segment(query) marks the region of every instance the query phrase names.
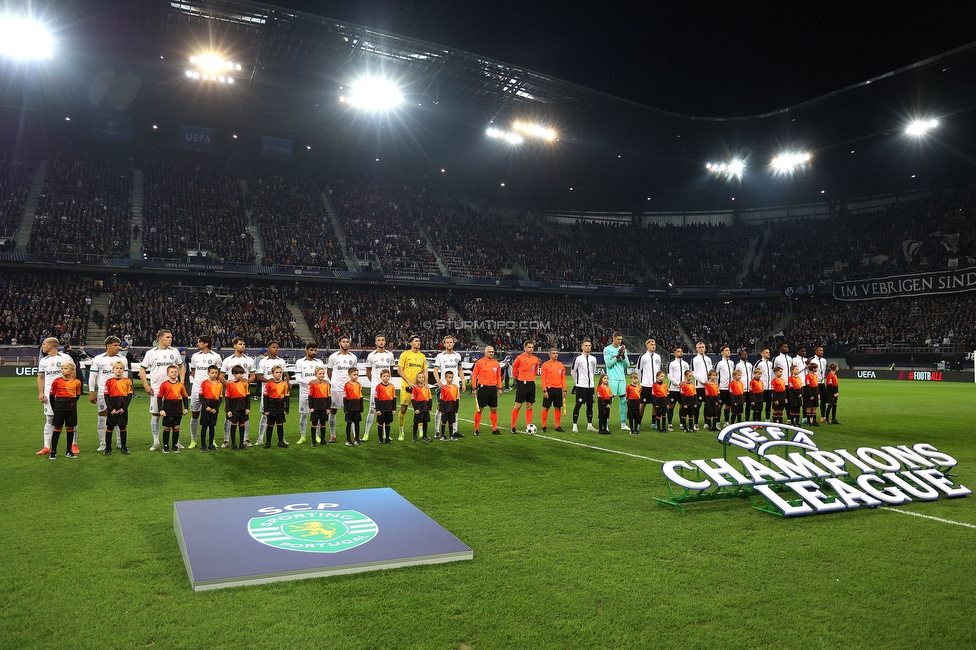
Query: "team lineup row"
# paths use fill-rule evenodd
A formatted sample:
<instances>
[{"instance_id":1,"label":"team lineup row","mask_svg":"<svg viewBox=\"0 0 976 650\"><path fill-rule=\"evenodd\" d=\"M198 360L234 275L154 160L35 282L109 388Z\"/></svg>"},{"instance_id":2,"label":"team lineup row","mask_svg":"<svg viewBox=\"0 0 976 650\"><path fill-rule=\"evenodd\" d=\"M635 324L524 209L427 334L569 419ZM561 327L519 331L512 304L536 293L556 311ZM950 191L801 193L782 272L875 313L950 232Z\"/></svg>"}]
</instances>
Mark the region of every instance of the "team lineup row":
<instances>
[{"instance_id":1,"label":"team lineup row","mask_svg":"<svg viewBox=\"0 0 976 650\"><path fill-rule=\"evenodd\" d=\"M785 343L774 360L766 348L754 366L743 350L734 363L726 346L718 363L706 356L703 342L689 365L679 346L665 372L653 338L633 366L618 331L602 352L605 374L600 375L590 340L584 340L570 368L575 399L572 431L577 432L580 413L585 406L587 429L608 435L611 405L617 398L622 431L640 434L646 405L653 406L652 430L672 431L674 410L679 410L682 430L697 431L703 406L706 429L741 421L743 414L760 419L782 422L785 410L791 423L799 425L801 403L806 424L837 423L837 364L827 364L820 347L808 360L802 347L791 357ZM490 344L467 376L449 334L430 368L417 336L409 337L410 348L395 358L383 334L375 337L376 348L365 356L365 380L370 390L367 409L355 353L349 350L349 337L339 337L339 349L322 362L316 344L307 344L304 357L295 363L294 379L298 387L299 445L309 440L312 446L336 442L336 413L343 411L349 447L367 440L375 421L380 444L390 444L393 416L398 410L399 440L404 440L406 412L413 408L413 441L430 442L429 425L433 413L435 439L463 439L457 427L460 398L468 385L475 399L474 435L479 435L484 409L488 408L492 434L500 434L497 411L503 373ZM139 380L150 399L151 451L179 452L182 417L190 414L190 448L217 450L214 438L219 413L224 412L223 448L244 449L250 446L250 384L261 385L258 443L269 448L276 428L279 447L288 447L283 430L291 400L291 378L275 341L269 344L267 357L258 362L244 353L245 339L235 338L233 355L223 358L211 349L211 337L198 336L198 351L189 358L190 390L185 389L186 366L169 330L159 330L156 342L138 365ZM38 397L45 410L44 446L37 454L55 458L62 431L67 433L67 457L77 456L77 401L84 390L71 358L59 351L56 337L43 341L37 375ZM113 432L117 448L127 455L127 421L133 389L128 361L119 354L121 341L112 335L105 340L106 351L92 360L88 382L90 403L97 405L98 451L111 455ZM539 376L543 395L542 428L547 431L548 411L554 409L555 431L560 432L568 394L565 368L553 347L545 364L535 355L535 344L529 340L510 367L515 383L515 402L511 417L511 433L516 433L521 408L525 405L525 432L536 433L533 410ZM400 381L399 409L393 379L394 370ZM593 427L594 401L598 408L599 430Z\"/></svg>"}]
</instances>

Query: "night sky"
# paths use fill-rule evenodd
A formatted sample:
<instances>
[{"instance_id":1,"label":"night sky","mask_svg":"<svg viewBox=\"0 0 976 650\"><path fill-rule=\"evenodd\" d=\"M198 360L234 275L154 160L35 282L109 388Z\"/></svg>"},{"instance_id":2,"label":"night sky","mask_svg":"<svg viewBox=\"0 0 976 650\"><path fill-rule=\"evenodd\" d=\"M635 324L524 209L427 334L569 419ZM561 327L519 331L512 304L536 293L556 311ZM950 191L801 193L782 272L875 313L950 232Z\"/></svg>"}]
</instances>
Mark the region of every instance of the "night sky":
<instances>
[{"instance_id":1,"label":"night sky","mask_svg":"<svg viewBox=\"0 0 976 650\"><path fill-rule=\"evenodd\" d=\"M900 11L894 3L779 3L773 8L741 8L745 3L661 2L592 2L580 4L507 1L500 2L357 0L281 0L272 4L360 24L476 53L660 109L691 115L726 117L757 114L790 106L969 43L976 40L976 2L923 3Z\"/></svg>"}]
</instances>

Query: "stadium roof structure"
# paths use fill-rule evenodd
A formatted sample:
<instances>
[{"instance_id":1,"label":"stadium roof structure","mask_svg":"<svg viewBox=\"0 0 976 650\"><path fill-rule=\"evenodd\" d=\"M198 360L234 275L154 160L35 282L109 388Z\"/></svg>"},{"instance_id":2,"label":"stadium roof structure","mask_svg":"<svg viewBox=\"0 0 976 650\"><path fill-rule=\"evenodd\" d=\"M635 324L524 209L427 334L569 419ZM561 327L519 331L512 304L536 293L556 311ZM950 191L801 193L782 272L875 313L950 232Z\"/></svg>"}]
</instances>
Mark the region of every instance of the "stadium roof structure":
<instances>
[{"instance_id":1,"label":"stadium roof structure","mask_svg":"<svg viewBox=\"0 0 976 650\"><path fill-rule=\"evenodd\" d=\"M244 0L75 0L67 4L43 0L61 43L61 70L50 72L59 92L42 94L45 109L60 101L67 110L131 116L138 123L188 123L219 128L220 133L244 132L295 139L299 151L311 146L304 161L374 170L414 177L455 189L492 194L504 182L508 196L543 200L554 206L587 205L619 209L699 209L747 205L839 197L971 180L976 148L972 112L976 99L976 43L799 104L766 114L733 118L688 116L666 112L476 54L336 20ZM396 80L407 100L396 113L365 116L338 101L345 87L367 73ZM243 64L234 86L196 85L184 75L189 55L211 49ZM558 131L558 141L507 148L484 136L488 124L506 125L514 120L545 123ZM811 168L786 180L772 177L767 163L781 148L800 148L813 154ZM749 174L730 183L710 178L704 162L737 156L745 159ZM938 117L939 132L922 141L904 136L905 123L914 117ZM92 89L109 84L115 91L98 94Z\"/></svg>"}]
</instances>

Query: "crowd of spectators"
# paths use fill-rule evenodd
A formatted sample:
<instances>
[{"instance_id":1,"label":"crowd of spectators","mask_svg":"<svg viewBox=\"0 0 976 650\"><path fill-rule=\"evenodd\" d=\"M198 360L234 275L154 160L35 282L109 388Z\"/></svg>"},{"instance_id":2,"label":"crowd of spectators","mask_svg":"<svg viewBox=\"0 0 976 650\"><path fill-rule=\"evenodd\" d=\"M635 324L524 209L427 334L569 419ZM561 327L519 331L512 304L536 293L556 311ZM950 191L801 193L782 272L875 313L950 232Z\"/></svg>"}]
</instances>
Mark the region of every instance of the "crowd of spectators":
<instances>
[{"instance_id":1,"label":"crowd of spectators","mask_svg":"<svg viewBox=\"0 0 976 650\"><path fill-rule=\"evenodd\" d=\"M34 170L30 165L14 160L8 155L0 153L0 238L8 235L13 236L20 223L33 178Z\"/></svg>"},{"instance_id":2,"label":"crowd of spectators","mask_svg":"<svg viewBox=\"0 0 976 650\"><path fill-rule=\"evenodd\" d=\"M143 253L151 257L185 258L188 250L206 251L218 260L230 263L253 264L255 260L253 238L250 233L240 181L223 169L199 163L195 164L147 161L144 172L145 205L144 210Z\"/></svg>"},{"instance_id":3,"label":"crowd of spectators","mask_svg":"<svg viewBox=\"0 0 976 650\"><path fill-rule=\"evenodd\" d=\"M320 347L334 349L338 347L338 338L344 334L350 336L352 348L371 348L377 334L385 334L390 348L401 350L409 348L409 336L420 335L422 349L438 349L442 344L443 337L449 334L455 336L458 350L467 348L473 339L470 330L456 327L450 315L452 298L450 292L415 289L401 289L370 287L343 287L320 286L298 288L298 304Z\"/></svg>"},{"instance_id":4,"label":"crowd of spectators","mask_svg":"<svg viewBox=\"0 0 976 650\"><path fill-rule=\"evenodd\" d=\"M249 346L259 346L275 340L284 348L301 348L305 344L295 333L295 323L288 305L289 290L272 285L259 285L208 287L186 287L176 284L141 281L121 281L112 288L106 333L118 336L138 346L148 346L154 343L158 329L172 330L175 345L193 347L199 335L206 334L213 337L215 349L229 347L235 337L242 336Z\"/></svg>"},{"instance_id":5,"label":"crowd of spectators","mask_svg":"<svg viewBox=\"0 0 976 650\"><path fill-rule=\"evenodd\" d=\"M646 230L635 224L592 220L577 220L574 224L560 227L557 231L562 254L548 261L535 260L530 266L533 270L530 274L535 279L551 281L564 281L623 286L645 286L649 284L648 262L657 254L652 241L646 237Z\"/></svg>"},{"instance_id":6,"label":"crowd of spectators","mask_svg":"<svg viewBox=\"0 0 976 650\"><path fill-rule=\"evenodd\" d=\"M800 341L833 346L856 345L863 347L874 346L907 345L926 347L935 350L950 345L960 345L965 350L973 350L976 345L976 295L969 294L852 302L837 301L830 298L811 299L799 303L792 319L782 335L772 338L771 343L775 345L784 340L791 343Z\"/></svg>"},{"instance_id":7,"label":"crowd of spectators","mask_svg":"<svg viewBox=\"0 0 976 650\"><path fill-rule=\"evenodd\" d=\"M338 180L331 185L331 201L344 232L347 250L359 259L371 262L376 258L385 273L440 275L435 255L429 251L409 210L406 193L366 180L355 183Z\"/></svg>"},{"instance_id":8,"label":"crowd of spectators","mask_svg":"<svg viewBox=\"0 0 976 650\"><path fill-rule=\"evenodd\" d=\"M769 226L771 234L763 249L758 265L752 268L745 281L752 285L783 285L807 283L826 278L841 280L947 269L954 266L963 268L976 264L976 192L967 188L953 195L933 200L919 200L856 216L840 215L819 219L797 219L775 222Z\"/></svg>"},{"instance_id":9,"label":"crowd of spectators","mask_svg":"<svg viewBox=\"0 0 976 650\"><path fill-rule=\"evenodd\" d=\"M505 277L516 257L503 220L487 218L476 209L463 200L455 197L435 197L423 194L413 199L414 212L448 271L453 277Z\"/></svg>"},{"instance_id":10,"label":"crowd of spectators","mask_svg":"<svg viewBox=\"0 0 976 650\"><path fill-rule=\"evenodd\" d=\"M263 264L345 268L344 255L322 197L322 191L313 179L308 178L286 177L275 174L251 174L248 181L250 200L254 210L254 216L259 225L265 253Z\"/></svg>"},{"instance_id":11,"label":"crowd of spectators","mask_svg":"<svg viewBox=\"0 0 976 650\"><path fill-rule=\"evenodd\" d=\"M779 303L770 303L766 301L752 300L737 302L690 302L677 304L675 312L686 333L694 342L703 341L709 351L719 351L722 345L727 345L734 351L742 347L751 352L757 344L762 342L769 332L770 328L782 314L783 308Z\"/></svg>"},{"instance_id":12,"label":"crowd of spectators","mask_svg":"<svg viewBox=\"0 0 976 650\"><path fill-rule=\"evenodd\" d=\"M95 256L102 257L129 257L131 209L132 173L130 161L124 159L62 149L47 165L44 188L41 192L28 245L28 252Z\"/></svg>"},{"instance_id":13,"label":"crowd of spectators","mask_svg":"<svg viewBox=\"0 0 976 650\"><path fill-rule=\"evenodd\" d=\"M760 236L761 231L758 227L749 225L694 224L685 226L659 225L648 225L641 234L653 249L651 264L662 285L669 283L677 287L698 286L733 287L741 284L735 280L743 269L744 259L753 238Z\"/></svg>"},{"instance_id":14,"label":"crowd of spectators","mask_svg":"<svg viewBox=\"0 0 976 650\"><path fill-rule=\"evenodd\" d=\"M45 337L54 336L64 343L72 341L84 343L87 332L87 324L93 286L91 278L70 274L12 272L5 270L0 276L0 344L37 346Z\"/></svg>"}]
</instances>

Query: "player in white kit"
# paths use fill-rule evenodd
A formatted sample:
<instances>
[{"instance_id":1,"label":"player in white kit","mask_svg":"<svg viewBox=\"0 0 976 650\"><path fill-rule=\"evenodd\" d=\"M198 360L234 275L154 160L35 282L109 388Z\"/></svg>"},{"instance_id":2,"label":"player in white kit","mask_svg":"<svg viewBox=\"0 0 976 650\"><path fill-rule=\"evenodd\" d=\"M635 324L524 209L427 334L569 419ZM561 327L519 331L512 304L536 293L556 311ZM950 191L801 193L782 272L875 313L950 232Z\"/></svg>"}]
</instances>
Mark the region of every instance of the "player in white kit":
<instances>
[{"instance_id":1,"label":"player in white kit","mask_svg":"<svg viewBox=\"0 0 976 650\"><path fill-rule=\"evenodd\" d=\"M197 342L198 351L190 357L189 366L192 384L190 390L190 410L191 414L190 429L191 441L189 445L190 449L196 448L200 414L203 408L203 404L200 397L201 386L208 378L210 366L221 367L222 359L218 353L212 351L212 338L208 335L200 335Z\"/></svg>"},{"instance_id":2,"label":"player in white kit","mask_svg":"<svg viewBox=\"0 0 976 650\"><path fill-rule=\"evenodd\" d=\"M39 393L39 400L42 404L45 417L45 424L43 430L43 448L35 455L46 456L51 453L51 440L53 432L53 408L49 401L49 396L53 382L62 375L61 370L61 364L72 361L70 356L58 350L59 340L54 337L48 337L42 342L41 351L37 369L37 385ZM71 452L78 453L76 448ZM75 439L77 442L77 433Z\"/></svg>"},{"instance_id":3,"label":"player in white kit","mask_svg":"<svg viewBox=\"0 0 976 650\"><path fill-rule=\"evenodd\" d=\"M374 387L381 382L381 374L384 369L391 372L396 363L393 353L386 349L386 337L381 334L375 337L376 349L368 354L365 362L367 379L370 386L370 395L369 408L362 440L367 440L375 417L375 394Z\"/></svg>"},{"instance_id":4,"label":"player in white kit","mask_svg":"<svg viewBox=\"0 0 976 650\"><path fill-rule=\"evenodd\" d=\"M464 393L465 387L465 379L463 370L461 366L462 356L454 350L456 341L452 335L446 335L443 340L445 350L437 354L432 366L438 388L447 384L443 376L449 371L453 373L452 384L459 386L459 395ZM434 430L438 439L442 415L439 406L435 414ZM457 420L455 420L451 436L455 438L459 437Z\"/></svg>"},{"instance_id":5,"label":"player in white kit","mask_svg":"<svg viewBox=\"0 0 976 650\"><path fill-rule=\"evenodd\" d=\"M267 356L261 359L257 365L256 373L259 384L261 398L260 409L261 413L259 425L259 434L257 444L263 445L267 420L265 413L264 394L264 383L269 380L273 379L273 371L276 366L282 368L282 377L285 382L290 382L289 375L285 371L285 360L277 356L280 344L276 341L268 342L267 352ZM300 439L297 444L302 444L305 442Z\"/></svg>"},{"instance_id":6,"label":"player in white kit","mask_svg":"<svg viewBox=\"0 0 976 650\"><path fill-rule=\"evenodd\" d=\"M97 425L97 431L99 438L98 451L105 452L105 436L108 411L104 393L106 382L114 376L114 364L119 361L125 364L127 377L130 368L126 358L118 354L122 342L117 336L108 336L104 342L106 352L95 356L92 360L89 370L89 402L97 405L98 412ZM116 435L116 447L121 449L121 444L118 431Z\"/></svg>"},{"instance_id":7,"label":"player in white kit","mask_svg":"<svg viewBox=\"0 0 976 650\"><path fill-rule=\"evenodd\" d=\"M229 378L233 378L232 369L236 366L241 366L245 371L248 383L255 382L255 376L256 363L254 359L244 353L246 345L244 338L238 337L233 340L234 353L223 360L220 369L220 376L222 383L226 384ZM225 418L224 441L221 447L225 448L229 446L230 436L230 420ZM244 444L250 447L249 434L249 417L245 422Z\"/></svg>"},{"instance_id":8,"label":"player in white kit","mask_svg":"<svg viewBox=\"0 0 976 650\"><path fill-rule=\"evenodd\" d=\"M299 418L300 438L296 444L304 444L309 418L309 385L315 378L316 368L325 368L324 362L317 358L318 346L314 343L307 343L305 351L305 357L296 362L296 377L299 388Z\"/></svg>"},{"instance_id":9,"label":"player in white kit","mask_svg":"<svg viewBox=\"0 0 976 650\"><path fill-rule=\"evenodd\" d=\"M331 385L331 404L329 420L330 436L330 442L335 442L336 413L344 407L344 388L349 378L348 373L349 369L356 367L358 363L357 355L349 351L350 339L347 335L342 335L339 339L340 350L329 356L326 366L328 379Z\"/></svg>"},{"instance_id":10,"label":"player in white kit","mask_svg":"<svg viewBox=\"0 0 976 650\"><path fill-rule=\"evenodd\" d=\"M147 350L139 366L139 374L143 387L150 396L149 403L149 411L151 415L151 430L154 442L149 451L158 451L160 444L160 422L158 392L163 383L167 381L167 368L171 365L177 365L180 370L180 382L185 381L185 372L184 359L177 349L172 347L173 336L171 331L163 329L157 333L156 347Z\"/></svg>"}]
</instances>

